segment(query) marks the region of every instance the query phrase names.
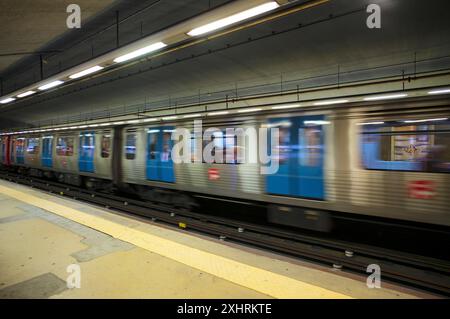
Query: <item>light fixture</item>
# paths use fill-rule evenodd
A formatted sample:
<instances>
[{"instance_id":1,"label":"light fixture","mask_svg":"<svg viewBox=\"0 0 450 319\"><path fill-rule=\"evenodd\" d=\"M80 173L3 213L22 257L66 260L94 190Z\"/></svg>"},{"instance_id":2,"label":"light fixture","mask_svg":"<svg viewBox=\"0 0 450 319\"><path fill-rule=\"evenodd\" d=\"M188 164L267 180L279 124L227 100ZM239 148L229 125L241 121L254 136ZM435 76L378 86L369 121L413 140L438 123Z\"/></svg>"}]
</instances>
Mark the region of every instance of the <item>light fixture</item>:
<instances>
[{"instance_id":1,"label":"light fixture","mask_svg":"<svg viewBox=\"0 0 450 319\"><path fill-rule=\"evenodd\" d=\"M160 120L157 118L147 118L142 121L146 123L149 122L154 122Z\"/></svg>"},{"instance_id":2,"label":"light fixture","mask_svg":"<svg viewBox=\"0 0 450 319\"><path fill-rule=\"evenodd\" d=\"M97 66L92 67L83 71L77 73L70 76L68 76L72 79L75 79L91 74L99 71L105 68L100 66L97 65Z\"/></svg>"},{"instance_id":3,"label":"light fixture","mask_svg":"<svg viewBox=\"0 0 450 319\"><path fill-rule=\"evenodd\" d=\"M274 110L288 109L301 107L301 105L299 104L295 104L291 105L287 105L275 106L271 108Z\"/></svg>"},{"instance_id":4,"label":"light fixture","mask_svg":"<svg viewBox=\"0 0 450 319\"><path fill-rule=\"evenodd\" d=\"M323 101L314 103L315 106L323 106L328 105L341 104L349 102L349 100L330 100L328 101Z\"/></svg>"},{"instance_id":5,"label":"light fixture","mask_svg":"<svg viewBox=\"0 0 450 319\"><path fill-rule=\"evenodd\" d=\"M250 108L248 109L238 110L238 113L246 113L255 112L262 111L262 109L260 108Z\"/></svg>"},{"instance_id":6,"label":"light fixture","mask_svg":"<svg viewBox=\"0 0 450 319\"><path fill-rule=\"evenodd\" d=\"M131 120L127 121L127 124L135 124L139 123L139 120Z\"/></svg>"},{"instance_id":7,"label":"light fixture","mask_svg":"<svg viewBox=\"0 0 450 319\"><path fill-rule=\"evenodd\" d=\"M217 112L212 112L207 115L209 116L216 116L229 114L229 112L227 111L221 111Z\"/></svg>"},{"instance_id":8,"label":"light fixture","mask_svg":"<svg viewBox=\"0 0 450 319\"><path fill-rule=\"evenodd\" d=\"M402 121L405 123L421 123L426 122L441 121L445 121L449 119L447 118L433 118L435 119L430 119L414 120L408 120Z\"/></svg>"},{"instance_id":9,"label":"light fixture","mask_svg":"<svg viewBox=\"0 0 450 319\"><path fill-rule=\"evenodd\" d=\"M178 118L177 116L170 116L168 117L163 117L162 120L167 121L174 120Z\"/></svg>"},{"instance_id":10,"label":"light fixture","mask_svg":"<svg viewBox=\"0 0 450 319\"><path fill-rule=\"evenodd\" d=\"M5 104L9 103L16 100L14 99L16 98L7 98L0 101L1 104Z\"/></svg>"},{"instance_id":11,"label":"light fixture","mask_svg":"<svg viewBox=\"0 0 450 319\"><path fill-rule=\"evenodd\" d=\"M30 91L32 90L25 92L18 95L16 96L19 98L21 98L29 96L36 93L36 91Z\"/></svg>"},{"instance_id":12,"label":"light fixture","mask_svg":"<svg viewBox=\"0 0 450 319\"><path fill-rule=\"evenodd\" d=\"M58 80L52 82L39 87L38 89L42 91L50 89L58 86L63 84L65 82Z\"/></svg>"},{"instance_id":13,"label":"light fixture","mask_svg":"<svg viewBox=\"0 0 450 319\"><path fill-rule=\"evenodd\" d=\"M443 89L439 90L430 91L427 93L431 95L442 94L448 94L450 93L450 89Z\"/></svg>"},{"instance_id":14,"label":"light fixture","mask_svg":"<svg viewBox=\"0 0 450 319\"><path fill-rule=\"evenodd\" d=\"M127 54L114 59L114 62L119 63L127 61L135 58L158 50L163 48L167 46L164 42L158 42L153 44L137 50Z\"/></svg>"},{"instance_id":15,"label":"light fixture","mask_svg":"<svg viewBox=\"0 0 450 319\"><path fill-rule=\"evenodd\" d=\"M157 129L152 129L154 130L149 130L146 132L151 133L158 133L161 131Z\"/></svg>"},{"instance_id":16,"label":"light fixture","mask_svg":"<svg viewBox=\"0 0 450 319\"><path fill-rule=\"evenodd\" d=\"M186 33L190 36L197 36L217 30L236 23L250 18L264 13L275 9L279 7L279 5L276 1L272 1L252 8L233 15L213 22L194 29Z\"/></svg>"},{"instance_id":17,"label":"light fixture","mask_svg":"<svg viewBox=\"0 0 450 319\"><path fill-rule=\"evenodd\" d=\"M113 125L122 125L126 123L124 121L120 121L118 122L114 122Z\"/></svg>"},{"instance_id":18,"label":"light fixture","mask_svg":"<svg viewBox=\"0 0 450 319\"><path fill-rule=\"evenodd\" d=\"M183 118L193 118L200 117L203 115L199 114L191 114L183 116Z\"/></svg>"},{"instance_id":19,"label":"light fixture","mask_svg":"<svg viewBox=\"0 0 450 319\"><path fill-rule=\"evenodd\" d=\"M409 96L406 94L394 94L392 95L388 95L376 96L364 98L364 101L372 101L385 100L394 99L403 98Z\"/></svg>"},{"instance_id":20,"label":"light fixture","mask_svg":"<svg viewBox=\"0 0 450 319\"><path fill-rule=\"evenodd\" d=\"M369 122L356 124L361 126L364 125L381 125L386 123L384 122L381 121L377 122Z\"/></svg>"}]
</instances>

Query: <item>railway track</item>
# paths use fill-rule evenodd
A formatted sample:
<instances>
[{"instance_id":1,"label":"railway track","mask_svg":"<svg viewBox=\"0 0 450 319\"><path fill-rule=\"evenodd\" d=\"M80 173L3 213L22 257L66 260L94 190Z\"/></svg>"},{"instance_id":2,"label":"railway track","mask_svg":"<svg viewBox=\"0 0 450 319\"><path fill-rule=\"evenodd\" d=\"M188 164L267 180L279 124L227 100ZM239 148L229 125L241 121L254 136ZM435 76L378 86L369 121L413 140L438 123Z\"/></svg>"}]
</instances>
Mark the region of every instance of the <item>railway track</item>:
<instances>
[{"instance_id":1,"label":"railway track","mask_svg":"<svg viewBox=\"0 0 450 319\"><path fill-rule=\"evenodd\" d=\"M442 260L376 247L349 242L319 238L315 236L304 235L292 231L219 217L206 215L119 196L101 193L50 181L30 177L10 172L0 171L0 178L9 181L80 200L123 212L150 218L154 221L158 221L225 239L250 245L329 265L342 270L367 275L367 267L374 264L380 266L382 279L429 291L444 296L450 296L450 262Z\"/></svg>"}]
</instances>

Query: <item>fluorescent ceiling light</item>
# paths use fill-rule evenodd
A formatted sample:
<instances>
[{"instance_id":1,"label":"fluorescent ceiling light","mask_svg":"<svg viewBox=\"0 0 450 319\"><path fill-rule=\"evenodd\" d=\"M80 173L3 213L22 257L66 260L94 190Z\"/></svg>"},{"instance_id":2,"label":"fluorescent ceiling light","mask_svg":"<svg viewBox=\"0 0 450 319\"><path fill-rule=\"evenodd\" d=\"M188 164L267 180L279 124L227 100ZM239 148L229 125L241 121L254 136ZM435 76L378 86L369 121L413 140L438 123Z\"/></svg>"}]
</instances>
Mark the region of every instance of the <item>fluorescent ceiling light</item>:
<instances>
[{"instance_id":1,"label":"fluorescent ceiling light","mask_svg":"<svg viewBox=\"0 0 450 319\"><path fill-rule=\"evenodd\" d=\"M428 94L432 95L439 94L446 94L450 93L450 89L443 89L441 90L436 90L428 92Z\"/></svg>"},{"instance_id":2,"label":"fluorescent ceiling light","mask_svg":"<svg viewBox=\"0 0 450 319\"><path fill-rule=\"evenodd\" d=\"M16 96L19 98L21 98L29 96L36 93L36 91L29 91L22 93Z\"/></svg>"},{"instance_id":3,"label":"fluorescent ceiling light","mask_svg":"<svg viewBox=\"0 0 450 319\"><path fill-rule=\"evenodd\" d=\"M120 121L118 122L114 122L113 125L121 125L126 123L124 121Z\"/></svg>"},{"instance_id":4,"label":"fluorescent ceiling light","mask_svg":"<svg viewBox=\"0 0 450 319\"><path fill-rule=\"evenodd\" d=\"M395 94L393 95L376 96L372 97L364 98L364 101L374 101L383 100L394 99L403 98L409 96L406 94Z\"/></svg>"},{"instance_id":5,"label":"fluorescent ceiling light","mask_svg":"<svg viewBox=\"0 0 450 319\"><path fill-rule=\"evenodd\" d=\"M16 100L14 99L16 98L7 98L0 101L1 104L5 104L9 103Z\"/></svg>"},{"instance_id":6,"label":"fluorescent ceiling light","mask_svg":"<svg viewBox=\"0 0 450 319\"><path fill-rule=\"evenodd\" d=\"M340 104L349 102L349 100L329 100L331 101L326 101L318 102L314 103L315 106L332 105L336 104Z\"/></svg>"},{"instance_id":7,"label":"fluorescent ceiling light","mask_svg":"<svg viewBox=\"0 0 450 319\"><path fill-rule=\"evenodd\" d=\"M262 109L260 108L250 108L248 109L238 110L238 113L244 113L255 112L262 111Z\"/></svg>"},{"instance_id":8,"label":"fluorescent ceiling light","mask_svg":"<svg viewBox=\"0 0 450 319\"><path fill-rule=\"evenodd\" d=\"M286 105L276 106L272 107L273 110L288 109L293 108L297 108L302 106L299 104L295 104L293 105Z\"/></svg>"},{"instance_id":9,"label":"fluorescent ceiling light","mask_svg":"<svg viewBox=\"0 0 450 319\"><path fill-rule=\"evenodd\" d=\"M212 116L225 115L230 113L227 111L220 111L218 112L212 112L207 115Z\"/></svg>"},{"instance_id":10,"label":"fluorescent ceiling light","mask_svg":"<svg viewBox=\"0 0 450 319\"><path fill-rule=\"evenodd\" d=\"M264 13L275 9L279 7L279 5L275 0L270 2L266 3L233 15L213 22L194 29L186 33L190 36L196 36L211 32L225 27L236 23L250 18Z\"/></svg>"},{"instance_id":11,"label":"fluorescent ceiling light","mask_svg":"<svg viewBox=\"0 0 450 319\"><path fill-rule=\"evenodd\" d=\"M146 118L148 119L144 119L143 122L153 122L158 121L158 118Z\"/></svg>"},{"instance_id":12,"label":"fluorescent ceiling light","mask_svg":"<svg viewBox=\"0 0 450 319\"><path fill-rule=\"evenodd\" d=\"M164 42L158 42L153 44L137 50L125 55L119 57L115 59L114 58L114 62L119 63L127 61L135 58L158 50L163 48L167 46Z\"/></svg>"},{"instance_id":13,"label":"fluorescent ceiling light","mask_svg":"<svg viewBox=\"0 0 450 319\"><path fill-rule=\"evenodd\" d=\"M445 121L449 119L447 118L434 118L436 119L431 119L415 120L405 120L404 123L420 123L424 122L441 121Z\"/></svg>"},{"instance_id":14,"label":"fluorescent ceiling light","mask_svg":"<svg viewBox=\"0 0 450 319\"><path fill-rule=\"evenodd\" d=\"M177 116L170 116L168 117L163 117L162 119L165 121L174 120L178 118Z\"/></svg>"},{"instance_id":15,"label":"fluorescent ceiling light","mask_svg":"<svg viewBox=\"0 0 450 319\"><path fill-rule=\"evenodd\" d=\"M63 84L65 82L58 80L56 81L54 81L50 83L44 85L38 88L39 90L44 91L42 90L47 90L58 86Z\"/></svg>"},{"instance_id":16,"label":"fluorescent ceiling light","mask_svg":"<svg viewBox=\"0 0 450 319\"><path fill-rule=\"evenodd\" d=\"M356 125L381 125L386 123L381 121L379 122L372 122L360 123Z\"/></svg>"},{"instance_id":17,"label":"fluorescent ceiling light","mask_svg":"<svg viewBox=\"0 0 450 319\"><path fill-rule=\"evenodd\" d=\"M191 118L200 117L203 115L199 114L191 114L183 116L183 118Z\"/></svg>"},{"instance_id":18,"label":"fluorescent ceiling light","mask_svg":"<svg viewBox=\"0 0 450 319\"><path fill-rule=\"evenodd\" d=\"M157 129L153 129L155 130L149 130L146 132L151 133L158 133L161 131Z\"/></svg>"},{"instance_id":19,"label":"fluorescent ceiling light","mask_svg":"<svg viewBox=\"0 0 450 319\"><path fill-rule=\"evenodd\" d=\"M134 124L139 123L139 120L131 120L127 121L127 124Z\"/></svg>"},{"instance_id":20,"label":"fluorescent ceiling light","mask_svg":"<svg viewBox=\"0 0 450 319\"><path fill-rule=\"evenodd\" d=\"M70 77L71 79L75 79L91 74L99 71L105 68L100 66L99 66L95 66L90 68L75 74L71 75Z\"/></svg>"}]
</instances>

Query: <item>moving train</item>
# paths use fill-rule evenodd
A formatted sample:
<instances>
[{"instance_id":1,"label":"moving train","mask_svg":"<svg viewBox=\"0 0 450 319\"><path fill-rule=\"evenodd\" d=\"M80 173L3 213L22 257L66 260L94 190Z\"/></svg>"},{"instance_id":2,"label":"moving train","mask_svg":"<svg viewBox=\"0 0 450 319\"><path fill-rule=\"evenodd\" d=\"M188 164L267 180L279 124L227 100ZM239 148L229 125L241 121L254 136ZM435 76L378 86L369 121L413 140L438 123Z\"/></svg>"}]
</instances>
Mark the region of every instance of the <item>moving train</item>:
<instances>
[{"instance_id":1,"label":"moving train","mask_svg":"<svg viewBox=\"0 0 450 319\"><path fill-rule=\"evenodd\" d=\"M37 133L3 136L1 140L0 157L3 166L31 176L43 177L96 190L112 192L118 189L129 191L147 200L183 209L194 209L201 197L220 200L262 204L267 207L266 216L261 216L272 223L329 232L333 224L333 215L341 213L369 216L439 225L450 226L450 113L447 101L427 99L376 103L357 103L306 108L275 107L224 112L197 114L202 120L203 129L217 128L211 139L215 151L228 157L225 163L198 161L174 164L170 151L175 142L171 137L175 129L182 127L193 130L194 120L191 116L168 117L163 120L125 125L97 126ZM275 174L260 174L261 163L239 162L236 153L245 154L250 157L258 152L257 136L247 136L241 140L227 134L228 127L239 128L279 128L278 156L279 168ZM192 137L192 149L194 153L199 136Z\"/></svg>"}]
</instances>

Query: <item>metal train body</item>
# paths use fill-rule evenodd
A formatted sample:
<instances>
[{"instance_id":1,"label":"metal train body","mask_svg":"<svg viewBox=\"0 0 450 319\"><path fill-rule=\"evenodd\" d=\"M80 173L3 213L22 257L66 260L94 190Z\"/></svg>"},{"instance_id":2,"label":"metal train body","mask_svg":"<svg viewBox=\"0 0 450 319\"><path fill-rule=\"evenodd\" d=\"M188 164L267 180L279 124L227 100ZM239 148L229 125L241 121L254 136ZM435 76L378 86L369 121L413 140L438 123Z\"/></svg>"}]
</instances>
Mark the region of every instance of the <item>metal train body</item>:
<instances>
[{"instance_id":1,"label":"metal train body","mask_svg":"<svg viewBox=\"0 0 450 319\"><path fill-rule=\"evenodd\" d=\"M233 164L207 163L203 162L175 164L166 152L176 143L169 138L175 128L193 128L193 119L106 128L94 128L26 136L10 136L2 138L1 157L3 164L33 175L52 177L62 182L98 189L126 188L146 199L188 209L195 205L196 197L216 197L226 200L264 203L268 208L266 217L270 222L325 231L331 226L330 212L362 215L450 226L450 127L448 103L421 101L414 107L411 103L317 108L313 110L289 110L227 115L203 118L203 127L227 128L276 127L280 129L280 167L275 175L260 174L260 164L250 163ZM430 157L430 149L438 147L440 151L439 169L424 169L425 159ZM244 147L248 157L258 153L258 143L249 136L243 146L230 142L231 147ZM216 149L227 148L227 137L225 132Z\"/></svg>"}]
</instances>

